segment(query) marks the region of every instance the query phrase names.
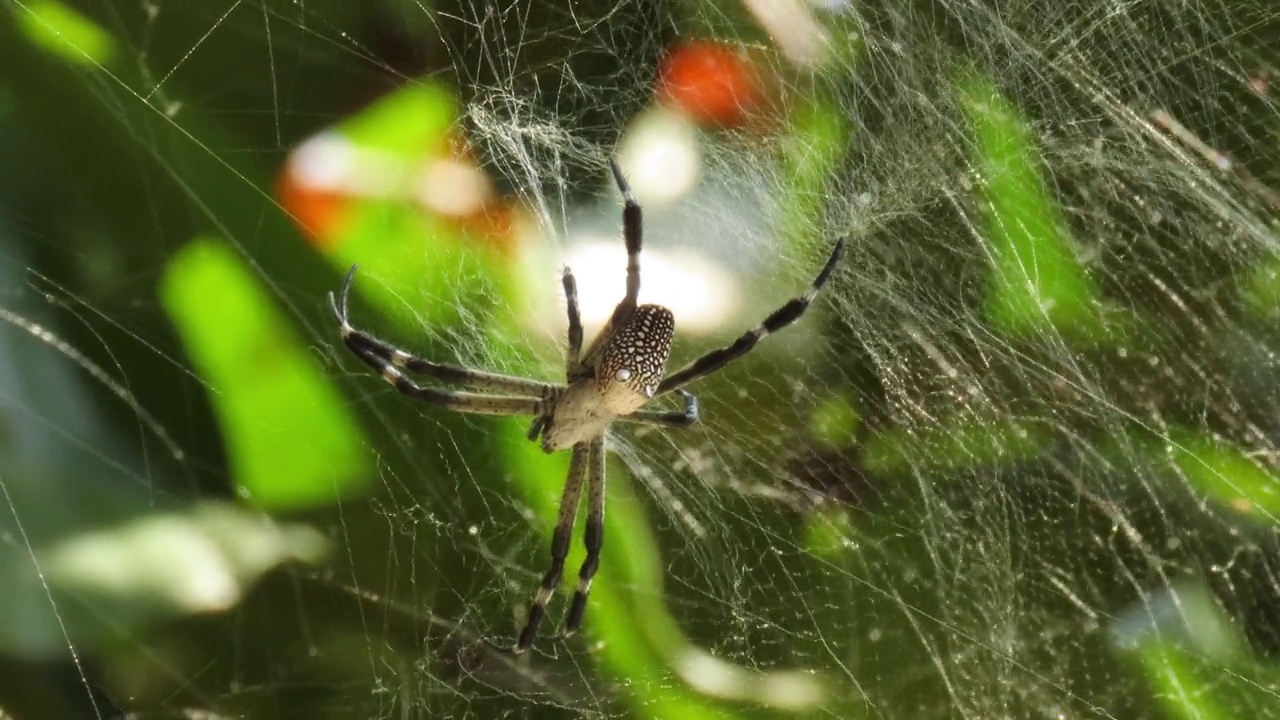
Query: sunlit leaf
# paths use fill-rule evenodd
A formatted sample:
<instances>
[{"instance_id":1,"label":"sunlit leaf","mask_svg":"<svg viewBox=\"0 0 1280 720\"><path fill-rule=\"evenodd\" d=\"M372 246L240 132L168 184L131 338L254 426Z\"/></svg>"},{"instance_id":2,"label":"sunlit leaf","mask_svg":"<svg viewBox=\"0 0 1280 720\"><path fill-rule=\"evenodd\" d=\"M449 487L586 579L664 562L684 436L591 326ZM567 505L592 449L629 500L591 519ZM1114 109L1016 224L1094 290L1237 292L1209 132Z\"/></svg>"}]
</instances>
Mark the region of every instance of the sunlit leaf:
<instances>
[{"instance_id":1,"label":"sunlit leaf","mask_svg":"<svg viewBox=\"0 0 1280 720\"><path fill-rule=\"evenodd\" d=\"M849 539L856 529L848 512L844 508L811 514L806 520L804 528L804 545L807 550L821 557L830 558L839 558L847 548Z\"/></svg>"},{"instance_id":2,"label":"sunlit leaf","mask_svg":"<svg viewBox=\"0 0 1280 720\"><path fill-rule=\"evenodd\" d=\"M777 225L789 244L804 247L816 242L823 248L829 247L835 238L816 238L812 236L813 228L822 227L822 217L830 184L851 141L851 129L838 105L820 96L798 106L792 113L783 149L781 171L788 179L780 204L783 214Z\"/></svg>"},{"instance_id":3,"label":"sunlit leaf","mask_svg":"<svg viewBox=\"0 0 1280 720\"><path fill-rule=\"evenodd\" d=\"M115 41L107 32L93 21L78 11L58 0L36 0L28 3L17 12L22 28L31 41L71 62L89 65L99 65L108 62L115 50Z\"/></svg>"},{"instance_id":4,"label":"sunlit leaf","mask_svg":"<svg viewBox=\"0 0 1280 720\"><path fill-rule=\"evenodd\" d=\"M456 325L467 310L482 304L492 289L489 282L457 283L458 278L491 278L501 275L500 254L492 249L503 239L484 236L493 228L481 223L468 225L424 206L428 189L437 196L448 191L448 179L460 184L460 176L479 183L488 179L483 170L453 156L457 103L450 91L438 83L424 82L402 87L304 143L292 155L277 186L282 201L344 272L353 265L361 267L354 292L371 300L382 312L403 324ZM430 173L430 169L454 168L442 178Z\"/></svg>"},{"instance_id":5,"label":"sunlit leaf","mask_svg":"<svg viewBox=\"0 0 1280 720\"><path fill-rule=\"evenodd\" d=\"M244 497L261 508L283 511L330 503L363 492L372 476L359 429L315 356L298 341L256 279L229 248L213 238L195 240L174 257L164 277L161 292L163 304L181 334L190 357L210 389L210 397L219 418L236 485Z\"/></svg>"},{"instance_id":6,"label":"sunlit leaf","mask_svg":"<svg viewBox=\"0 0 1280 720\"><path fill-rule=\"evenodd\" d=\"M1267 255L1250 273L1246 274L1246 280L1240 290L1242 298L1250 311L1261 318L1273 322L1280 317L1280 259L1273 255Z\"/></svg>"},{"instance_id":7,"label":"sunlit leaf","mask_svg":"<svg viewBox=\"0 0 1280 720\"><path fill-rule=\"evenodd\" d=\"M407 159L440 153L445 150L457 116L457 102L450 91L440 84L432 82L420 82L406 85L380 98L374 103L341 122L335 129L360 148L386 152Z\"/></svg>"},{"instance_id":8,"label":"sunlit leaf","mask_svg":"<svg viewBox=\"0 0 1280 720\"><path fill-rule=\"evenodd\" d=\"M1167 446L1170 458L1196 490L1206 494L1220 504L1246 516L1273 523L1280 517L1280 478L1259 459L1249 457L1238 448L1204 435L1180 431L1174 435Z\"/></svg>"},{"instance_id":9,"label":"sunlit leaf","mask_svg":"<svg viewBox=\"0 0 1280 720\"><path fill-rule=\"evenodd\" d=\"M986 305L990 321L1004 332L1019 334L1049 330L1074 336L1093 335L1099 330L1098 291L1078 258L1066 225L1042 176L1041 161L1025 120L988 80L973 76L959 85L963 103L976 135L975 159L984 200L985 237L993 265L987 290Z\"/></svg>"}]
</instances>

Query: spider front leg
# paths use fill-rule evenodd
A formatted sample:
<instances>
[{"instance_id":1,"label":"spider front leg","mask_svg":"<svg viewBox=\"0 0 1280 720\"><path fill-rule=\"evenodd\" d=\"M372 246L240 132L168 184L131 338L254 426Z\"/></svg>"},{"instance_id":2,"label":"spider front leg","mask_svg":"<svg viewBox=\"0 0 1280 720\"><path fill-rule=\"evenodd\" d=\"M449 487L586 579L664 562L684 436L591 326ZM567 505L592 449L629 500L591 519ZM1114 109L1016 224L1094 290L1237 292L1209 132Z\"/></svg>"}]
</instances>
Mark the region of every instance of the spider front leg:
<instances>
[{"instance_id":1,"label":"spider front leg","mask_svg":"<svg viewBox=\"0 0 1280 720\"><path fill-rule=\"evenodd\" d=\"M338 300L331 292L328 296L332 311L339 324L340 333L344 342L351 351L376 370L383 372L386 367L422 374L444 382L467 386L474 388L542 397L550 387L545 383L529 379L434 362L414 356L350 325L348 311L348 297L357 266L353 265L343 283Z\"/></svg>"},{"instance_id":2,"label":"spider front leg","mask_svg":"<svg viewBox=\"0 0 1280 720\"><path fill-rule=\"evenodd\" d=\"M826 283L843 253L845 239L840 237L826 263L807 291L802 295L791 300L773 312L762 322L742 335L731 345L711 351L663 379L657 390L658 395L669 393L713 373L749 352L765 337L797 321L804 313L814 298Z\"/></svg>"},{"instance_id":3,"label":"spider front leg","mask_svg":"<svg viewBox=\"0 0 1280 720\"><path fill-rule=\"evenodd\" d=\"M356 267L352 266L342 287L340 303L330 292L329 301L333 312L340 325L340 333L346 345L357 358L376 371L389 383L406 396L459 412L498 415L541 415L547 402L554 394L554 387L536 381L435 363L412 356L352 327L348 319L348 298L351 283ZM458 391L448 391L421 386L403 374L402 369L427 374L442 380L476 387L529 393L538 397L491 395Z\"/></svg>"},{"instance_id":4,"label":"spider front leg","mask_svg":"<svg viewBox=\"0 0 1280 720\"><path fill-rule=\"evenodd\" d=\"M361 351L352 351L362 362L378 371L382 377L400 393L417 400L458 412L473 414L502 415L543 415L544 401L536 398L490 395L460 391L449 391L421 386L401 373L397 367L383 359Z\"/></svg>"},{"instance_id":5,"label":"spider front leg","mask_svg":"<svg viewBox=\"0 0 1280 720\"><path fill-rule=\"evenodd\" d=\"M637 305L640 282L639 256L642 249L643 229L642 210L633 195L616 159L611 159L610 166L616 184L624 199L623 222L623 230L628 259L625 297L615 309L611 323L616 327L621 326Z\"/></svg>"},{"instance_id":6,"label":"spider front leg","mask_svg":"<svg viewBox=\"0 0 1280 720\"><path fill-rule=\"evenodd\" d=\"M585 369L581 361L581 354L583 342L583 335L577 291L575 279L570 268L566 266L563 270L562 277L562 283L566 301L568 321L568 346L566 356L566 378L570 383L585 373Z\"/></svg>"}]
</instances>

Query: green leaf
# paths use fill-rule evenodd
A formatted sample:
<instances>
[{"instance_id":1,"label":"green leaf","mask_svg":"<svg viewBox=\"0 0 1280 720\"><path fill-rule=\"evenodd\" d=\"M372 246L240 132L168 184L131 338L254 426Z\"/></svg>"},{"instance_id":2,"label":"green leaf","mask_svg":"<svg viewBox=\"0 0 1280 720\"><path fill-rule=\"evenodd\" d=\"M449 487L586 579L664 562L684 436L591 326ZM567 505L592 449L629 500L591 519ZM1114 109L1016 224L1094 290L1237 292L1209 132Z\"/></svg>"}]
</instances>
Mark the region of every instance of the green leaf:
<instances>
[{"instance_id":1,"label":"green leaf","mask_svg":"<svg viewBox=\"0 0 1280 720\"><path fill-rule=\"evenodd\" d=\"M1101 332L1099 291L1079 261L1068 230L1041 172L1041 162L1025 120L988 80L974 75L959 82L961 99L975 133L975 161L984 198L985 240L992 264L986 299L986 312L994 327L1014 335L1052 331L1069 336L1096 338Z\"/></svg>"},{"instance_id":2,"label":"green leaf","mask_svg":"<svg viewBox=\"0 0 1280 720\"><path fill-rule=\"evenodd\" d=\"M784 187L784 196L779 200L783 212L779 225L789 245L804 247L813 243L812 230L822 227L823 214L829 201L831 181L836 174L841 160L850 146L852 132L844 112L831 100L818 95L801 105L791 115L779 170L789 181ZM820 238L818 245L829 248L832 238Z\"/></svg>"},{"instance_id":3,"label":"green leaf","mask_svg":"<svg viewBox=\"0 0 1280 720\"><path fill-rule=\"evenodd\" d=\"M856 440L856 434L861 423L861 418L858 410L848 398L843 396L832 396L825 399L813 408L810 414L810 430L817 442L828 449L837 449L851 446Z\"/></svg>"},{"instance_id":4,"label":"green leaf","mask_svg":"<svg viewBox=\"0 0 1280 720\"><path fill-rule=\"evenodd\" d=\"M191 360L208 386L231 461L233 476L241 495L257 506L271 511L289 511L331 503L363 492L371 479L370 464L359 430L314 354L299 343L255 278L228 247L213 238L196 239L173 258L163 277L161 292L164 307L179 330Z\"/></svg>"},{"instance_id":5,"label":"green leaf","mask_svg":"<svg viewBox=\"0 0 1280 720\"><path fill-rule=\"evenodd\" d=\"M1136 661L1146 675L1165 717L1201 720L1226 720L1257 717L1257 707L1275 707L1275 688L1280 682L1280 667L1260 662L1250 655L1248 644L1204 585L1187 583L1179 586L1153 592L1116 620L1111 631L1115 643L1127 656Z\"/></svg>"},{"instance_id":6,"label":"green leaf","mask_svg":"<svg viewBox=\"0 0 1280 720\"><path fill-rule=\"evenodd\" d=\"M1246 308L1253 314L1263 320L1273 322L1280 318L1280 257L1268 254L1247 274L1239 291Z\"/></svg>"},{"instance_id":7,"label":"green leaf","mask_svg":"<svg viewBox=\"0 0 1280 720\"><path fill-rule=\"evenodd\" d=\"M82 65L97 66L109 62L116 49L114 38L90 19L76 10L56 0L36 0L25 5L25 12L19 10L18 15L21 29L32 42L69 61Z\"/></svg>"},{"instance_id":8,"label":"green leaf","mask_svg":"<svg viewBox=\"0 0 1280 720\"><path fill-rule=\"evenodd\" d=\"M360 148L385 152L407 159L421 159L425 155L437 155L445 150L456 121L457 103L450 91L441 84L429 82L421 82L408 85L381 98L337 126L336 130Z\"/></svg>"},{"instance_id":9,"label":"green leaf","mask_svg":"<svg viewBox=\"0 0 1280 720\"><path fill-rule=\"evenodd\" d=\"M948 421L929 431L889 430L869 438L865 446L863 460L866 471L875 476L913 473L953 472L968 468L1010 464L1030 460L1044 453L1052 444L1052 435L1014 419L990 419L968 418L964 422Z\"/></svg>"},{"instance_id":10,"label":"green leaf","mask_svg":"<svg viewBox=\"0 0 1280 720\"><path fill-rule=\"evenodd\" d=\"M1167 447L1169 457L1195 489L1206 494L1218 503L1235 511L1241 515L1273 523L1280 514L1280 479L1268 468L1233 445L1199 433L1184 431L1171 434Z\"/></svg>"},{"instance_id":11,"label":"green leaf","mask_svg":"<svg viewBox=\"0 0 1280 720\"><path fill-rule=\"evenodd\" d=\"M451 91L439 83L424 82L408 86L387 95L328 131L338 139L334 145L345 146L356 175L376 175L380 192L347 197L352 221L331 244L332 254L343 273L354 263L360 267L356 290L400 325L459 326L463 310L484 306L494 293L493 283L506 274L499 253L490 252L494 238L466 232L458 223L442 218L418 204L416 192L426 165L450 156L458 104ZM459 283L459 278L472 278L475 282Z\"/></svg>"}]
</instances>

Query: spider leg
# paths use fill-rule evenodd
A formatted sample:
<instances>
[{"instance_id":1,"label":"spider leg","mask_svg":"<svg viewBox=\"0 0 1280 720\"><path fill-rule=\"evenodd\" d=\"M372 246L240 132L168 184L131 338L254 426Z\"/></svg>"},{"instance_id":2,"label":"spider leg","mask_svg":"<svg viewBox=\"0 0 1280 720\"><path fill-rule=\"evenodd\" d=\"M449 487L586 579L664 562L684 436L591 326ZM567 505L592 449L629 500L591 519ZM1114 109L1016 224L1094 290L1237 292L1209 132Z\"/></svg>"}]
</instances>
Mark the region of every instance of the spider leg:
<instances>
[{"instance_id":1,"label":"spider leg","mask_svg":"<svg viewBox=\"0 0 1280 720\"><path fill-rule=\"evenodd\" d=\"M544 430L550 419L545 415L541 415L535 418L526 436L529 441L536 441Z\"/></svg>"},{"instance_id":2,"label":"spider leg","mask_svg":"<svg viewBox=\"0 0 1280 720\"><path fill-rule=\"evenodd\" d=\"M619 421L650 425L685 428L691 426L699 420L699 411L697 397L683 390L676 390L684 399L684 411L673 412L657 411L639 411L626 416L618 417Z\"/></svg>"},{"instance_id":3,"label":"spider leg","mask_svg":"<svg viewBox=\"0 0 1280 720\"><path fill-rule=\"evenodd\" d=\"M546 607L560 583L572 536L588 462L590 457L590 444L580 443L573 447L568 476L562 492L557 521L553 533L551 545L551 564L544 576L529 610L526 623L511 651L516 654L524 652L534 643L539 625L544 617Z\"/></svg>"},{"instance_id":4,"label":"spider leg","mask_svg":"<svg viewBox=\"0 0 1280 720\"><path fill-rule=\"evenodd\" d=\"M421 386L401 373L396 366L386 359L353 348L353 352L366 364L378 371L385 380L406 396L454 411L466 413L497 415L542 415L544 403L540 398L490 395L460 391L449 391Z\"/></svg>"},{"instance_id":5,"label":"spider leg","mask_svg":"<svg viewBox=\"0 0 1280 720\"><path fill-rule=\"evenodd\" d=\"M601 554L605 505L605 436L601 435L590 442L590 469L588 485L588 508L584 536L586 556L579 572L579 582L566 617L564 632L565 637L574 634L581 626L592 581L598 568Z\"/></svg>"},{"instance_id":6,"label":"spider leg","mask_svg":"<svg viewBox=\"0 0 1280 720\"><path fill-rule=\"evenodd\" d=\"M348 295L357 266L353 266L347 275L340 292L340 301L329 292L330 306L340 325L341 337L349 349L363 359L370 357L378 359L378 364L364 360L380 372L385 363L397 368L428 376L444 382L493 391L542 396L547 390L548 384L534 380L501 374L469 369L454 365L437 363L417 357L351 326L348 317Z\"/></svg>"},{"instance_id":7,"label":"spider leg","mask_svg":"<svg viewBox=\"0 0 1280 720\"><path fill-rule=\"evenodd\" d=\"M635 199L616 159L611 159L610 166L616 184L624 199L623 222L624 239L628 256L626 288L626 295L615 309L612 320L613 327L620 327L635 308L637 303L640 283L639 257L642 247L642 211Z\"/></svg>"},{"instance_id":8,"label":"spider leg","mask_svg":"<svg viewBox=\"0 0 1280 720\"><path fill-rule=\"evenodd\" d=\"M711 351L663 379L657 390L658 395L669 393L719 370L732 361L743 356L753 349L760 340L796 321L802 316L813 299L828 280L844 250L845 238L839 238L828 260L808 290L802 295L793 299L774 311L761 323L745 333L730 345Z\"/></svg>"},{"instance_id":9,"label":"spider leg","mask_svg":"<svg viewBox=\"0 0 1280 720\"><path fill-rule=\"evenodd\" d=\"M625 326L637 309L640 278L639 258L642 247L642 209L635 199L617 161L611 158L610 166L615 182L624 199L623 222L623 232L628 258L625 296L615 307L609 319L586 351L586 358L580 364L580 368L592 367L607 344L614 330Z\"/></svg>"},{"instance_id":10,"label":"spider leg","mask_svg":"<svg viewBox=\"0 0 1280 720\"><path fill-rule=\"evenodd\" d=\"M583 332L575 279L570 268L566 266L563 271L562 282L566 299L568 320L568 348L566 356L567 379L571 382L583 373L583 366L581 360L581 354L583 342Z\"/></svg>"}]
</instances>

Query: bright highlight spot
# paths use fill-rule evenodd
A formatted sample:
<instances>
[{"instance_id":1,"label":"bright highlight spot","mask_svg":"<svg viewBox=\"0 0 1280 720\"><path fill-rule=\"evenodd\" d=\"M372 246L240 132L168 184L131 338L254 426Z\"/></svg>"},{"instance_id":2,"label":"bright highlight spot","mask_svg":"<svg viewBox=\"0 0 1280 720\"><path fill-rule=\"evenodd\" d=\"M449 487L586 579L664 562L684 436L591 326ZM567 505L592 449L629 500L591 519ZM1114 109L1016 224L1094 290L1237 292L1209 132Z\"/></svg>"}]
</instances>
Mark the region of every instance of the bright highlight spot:
<instances>
[{"instance_id":1,"label":"bright highlight spot","mask_svg":"<svg viewBox=\"0 0 1280 720\"><path fill-rule=\"evenodd\" d=\"M815 677L792 671L759 673L725 662L702 650L690 649L675 659L678 672L689 685L705 694L728 699L755 701L770 707L797 710L809 708L823 701L827 695L821 684Z\"/></svg>"},{"instance_id":2,"label":"bright highlight spot","mask_svg":"<svg viewBox=\"0 0 1280 720\"><path fill-rule=\"evenodd\" d=\"M443 157L426 162L417 175L413 189L419 203L428 210L445 217L466 218L478 212L494 197L493 183L485 172L473 163L461 158Z\"/></svg>"},{"instance_id":3,"label":"bright highlight spot","mask_svg":"<svg viewBox=\"0 0 1280 720\"><path fill-rule=\"evenodd\" d=\"M410 173L411 165L405 159L390 153L359 147L338 132L327 132L311 138L298 147L289 158L288 169L299 184L317 190L335 191L362 197L385 198L396 193Z\"/></svg>"},{"instance_id":4,"label":"bright highlight spot","mask_svg":"<svg viewBox=\"0 0 1280 720\"><path fill-rule=\"evenodd\" d=\"M679 333L683 335L712 333L733 317L739 304L740 293L735 279L706 257L687 250L676 251L645 247L642 265L641 303L661 304L672 311ZM573 270L577 285L584 327L589 334L602 326L622 298L626 254L622 243L617 238L597 238L574 244L564 262ZM563 304L563 297L556 296L557 302Z\"/></svg>"},{"instance_id":5,"label":"bright highlight spot","mask_svg":"<svg viewBox=\"0 0 1280 720\"><path fill-rule=\"evenodd\" d=\"M744 0L743 4L767 32L781 53L796 66L804 68L816 68L826 59L831 41L826 31L813 15L809 6L799 0Z\"/></svg>"},{"instance_id":6,"label":"bright highlight spot","mask_svg":"<svg viewBox=\"0 0 1280 720\"><path fill-rule=\"evenodd\" d=\"M699 179L702 160L696 126L685 116L670 110L655 107L637 117L619 142L618 161L638 202L650 208L668 204L688 194Z\"/></svg>"}]
</instances>

